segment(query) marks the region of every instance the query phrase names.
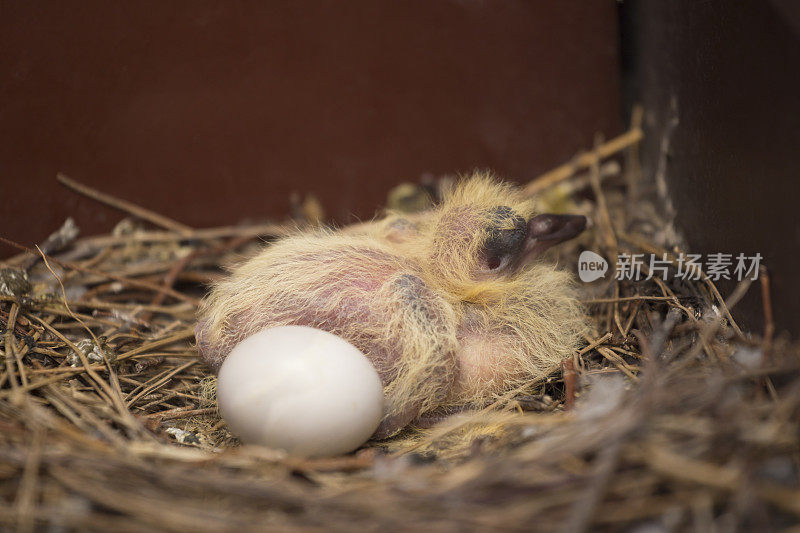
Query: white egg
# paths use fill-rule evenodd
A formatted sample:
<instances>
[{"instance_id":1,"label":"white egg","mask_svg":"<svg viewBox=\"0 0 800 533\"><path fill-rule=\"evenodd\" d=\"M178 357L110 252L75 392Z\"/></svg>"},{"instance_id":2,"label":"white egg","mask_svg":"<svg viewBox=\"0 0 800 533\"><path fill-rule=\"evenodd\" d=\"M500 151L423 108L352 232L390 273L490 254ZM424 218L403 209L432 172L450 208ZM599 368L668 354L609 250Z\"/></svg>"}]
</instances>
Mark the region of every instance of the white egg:
<instances>
[{"instance_id":1,"label":"white egg","mask_svg":"<svg viewBox=\"0 0 800 533\"><path fill-rule=\"evenodd\" d=\"M331 333L305 326L281 326L261 331L245 339L234 348L222 365L218 375L217 396L220 411L230 430L246 444L258 444L285 450L292 454L307 456L329 456L350 452L365 442L377 428L383 412L383 392L380 378L369 360L352 344Z\"/></svg>"}]
</instances>

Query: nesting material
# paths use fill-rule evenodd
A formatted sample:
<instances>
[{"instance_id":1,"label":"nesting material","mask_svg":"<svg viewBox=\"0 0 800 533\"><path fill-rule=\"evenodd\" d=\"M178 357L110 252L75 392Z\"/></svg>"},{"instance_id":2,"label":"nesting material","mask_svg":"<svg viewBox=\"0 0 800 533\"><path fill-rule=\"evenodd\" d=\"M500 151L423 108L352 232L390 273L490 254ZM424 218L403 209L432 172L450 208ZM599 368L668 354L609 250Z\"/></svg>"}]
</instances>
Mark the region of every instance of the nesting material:
<instances>
[{"instance_id":1,"label":"nesting material","mask_svg":"<svg viewBox=\"0 0 800 533\"><path fill-rule=\"evenodd\" d=\"M26 274L3 272L0 296L0 523L3 528L150 531L212 531L241 529L383 529L397 527L437 530L502 528L550 530L711 529L777 530L799 524L800 514L799 454L800 370L798 347L772 333L768 278L764 275L748 289L765 294L765 332L741 332L728 312L747 288L747 282L723 297L707 275L691 281L668 279L617 280L609 275L579 289L591 323L582 343L554 371L497 396L486 408L445 417L429 429L410 429L389 440L369 443L355 454L323 459L301 459L267 448L240 446L215 410L213 373L198 359L193 337L197 308L205 286L223 278L222 270L257 252L262 242L287 233L286 226L273 224L193 230L128 204L117 202L118 207L165 230L127 221L111 235L51 240L43 256L24 252L0 265ZM545 200L586 214L594 224L581 238L555 252L552 259L568 268L585 249L609 258L621 253L655 253L674 258L681 250L664 238L666 224L637 192L642 189L634 149L642 134L635 128L526 186L527 192L552 192Z\"/></svg>"}]
</instances>

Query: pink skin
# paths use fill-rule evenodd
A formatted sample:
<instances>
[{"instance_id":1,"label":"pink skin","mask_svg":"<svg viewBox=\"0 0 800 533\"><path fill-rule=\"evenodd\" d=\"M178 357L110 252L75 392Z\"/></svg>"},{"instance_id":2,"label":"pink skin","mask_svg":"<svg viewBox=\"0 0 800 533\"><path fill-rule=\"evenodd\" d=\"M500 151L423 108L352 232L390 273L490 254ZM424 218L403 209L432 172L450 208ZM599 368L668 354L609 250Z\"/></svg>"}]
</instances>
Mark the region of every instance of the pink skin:
<instances>
[{"instance_id":1,"label":"pink skin","mask_svg":"<svg viewBox=\"0 0 800 533\"><path fill-rule=\"evenodd\" d=\"M362 290L365 297L362 299L349 301L338 308L336 314L315 312L309 313L306 307L302 312L289 308L282 314L259 318L255 312L236 317L231 321L235 324L247 324L251 330L261 330L275 325L284 324L302 325L315 327L339 334L340 326L347 323L363 322L380 318L378 309L370 305L374 298L368 298L369 293L376 294L383 284L399 271L383 268L374 270L372 275L349 279L340 279L328 285L328 289L322 293L322 298L330 297L337 292L339 284L346 284L351 287L355 286ZM377 345L366 342L357 347L370 355L370 359L386 385L393 377L388 363L394 358L386 350ZM217 372L227 354L215 351L213 346L205 341L205 321L200 321L196 327L196 338L200 356ZM236 342L241 341L245 335L236 335Z\"/></svg>"},{"instance_id":2,"label":"pink skin","mask_svg":"<svg viewBox=\"0 0 800 533\"><path fill-rule=\"evenodd\" d=\"M326 286L328 290L324 291L320 298L330 297L340 292L339 285L346 284L351 289L354 285L362 290L360 299L347 301L338 307L336 314L309 312L300 313L290 308L285 313L257 319L255 312L232 320L233 324L247 324L251 331L263 329L276 325L290 324L312 326L342 336L343 325L355 323L386 323L389 318L379 299L379 291L385 283L394 281L397 285L396 291L405 295L405 305L414 306L418 312L421 301L434 298L419 277L410 273L403 273L399 268L391 269L386 268L386 263L376 259L374 272L370 275L339 279ZM379 339L365 338L347 339L368 356L385 386L395 380L396 372L392 364L402 354L402 347L398 345L386 347ZM412 404L395 416L384 419L372 438L386 438L406 426L420 414L420 404ZM227 354L221 354L206 342L206 323L202 321L196 326L196 338L200 355L216 372ZM442 353L441 360L450 362L450 371L439 375L431 375L427 378L436 382L443 400L452 385L452 380L456 374L454 353ZM432 321L437 319L435 311L421 314Z\"/></svg>"}]
</instances>

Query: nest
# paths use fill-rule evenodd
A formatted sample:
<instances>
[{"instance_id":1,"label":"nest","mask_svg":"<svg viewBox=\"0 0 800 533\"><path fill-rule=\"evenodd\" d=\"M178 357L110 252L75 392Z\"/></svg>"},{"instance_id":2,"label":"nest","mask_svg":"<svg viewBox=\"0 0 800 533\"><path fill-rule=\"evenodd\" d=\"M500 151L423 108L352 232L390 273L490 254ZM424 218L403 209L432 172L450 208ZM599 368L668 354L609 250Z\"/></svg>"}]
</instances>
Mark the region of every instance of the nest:
<instances>
[{"instance_id":1,"label":"nest","mask_svg":"<svg viewBox=\"0 0 800 533\"><path fill-rule=\"evenodd\" d=\"M77 239L74 225L67 224L38 248L5 261L0 276L0 324L4 357L0 377L0 525L21 529L215 531L260 529L410 529L443 530L492 528L582 531L650 526L665 529L775 529L796 525L800 516L799 348L784 339L774 339L766 271L753 288L763 290L766 328L763 336L742 332L729 312L751 284L747 280L724 299L707 274L694 281L604 278L583 287L594 328L583 347L545 380L526 384L481 411L452 416L430 429L410 429L388 442L370 442L351 455L324 459L297 459L277 450L239 445L215 410L213 377L197 358L193 340L194 315L205 285L224 275L222 270L288 229L275 224L195 230L62 177L64 185L132 214L109 235ZM621 253L654 253L674 261L681 247L669 225L645 198L635 151L642 132L636 127L527 185L550 208L586 213L595 224L581 239L561 250L555 259L572 266L581 250L594 250L611 259ZM297 203L297 225L320 220L318 202ZM408 203L409 194L396 191L389 197Z\"/></svg>"}]
</instances>

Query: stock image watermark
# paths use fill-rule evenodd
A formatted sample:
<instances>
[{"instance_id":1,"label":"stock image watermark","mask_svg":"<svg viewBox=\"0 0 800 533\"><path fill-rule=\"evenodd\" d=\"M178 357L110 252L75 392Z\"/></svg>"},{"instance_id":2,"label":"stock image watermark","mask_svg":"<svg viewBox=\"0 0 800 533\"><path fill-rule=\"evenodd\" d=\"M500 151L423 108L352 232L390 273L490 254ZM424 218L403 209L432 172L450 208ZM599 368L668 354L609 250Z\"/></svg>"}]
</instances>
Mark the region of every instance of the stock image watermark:
<instances>
[{"instance_id":1,"label":"stock image watermark","mask_svg":"<svg viewBox=\"0 0 800 533\"><path fill-rule=\"evenodd\" d=\"M616 280L648 280L656 276L666 281L670 279L695 280L701 279L703 271L711 281L726 280L741 281L745 279L757 280L762 257L759 252L754 255L723 253L711 253L704 257L700 254L679 254L672 260L664 253L660 258L655 254L631 254L621 253L616 259L613 275ZM578 262L578 275L581 280L588 283L601 278L605 278L610 266L608 261L601 255L587 250L580 254Z\"/></svg>"}]
</instances>

